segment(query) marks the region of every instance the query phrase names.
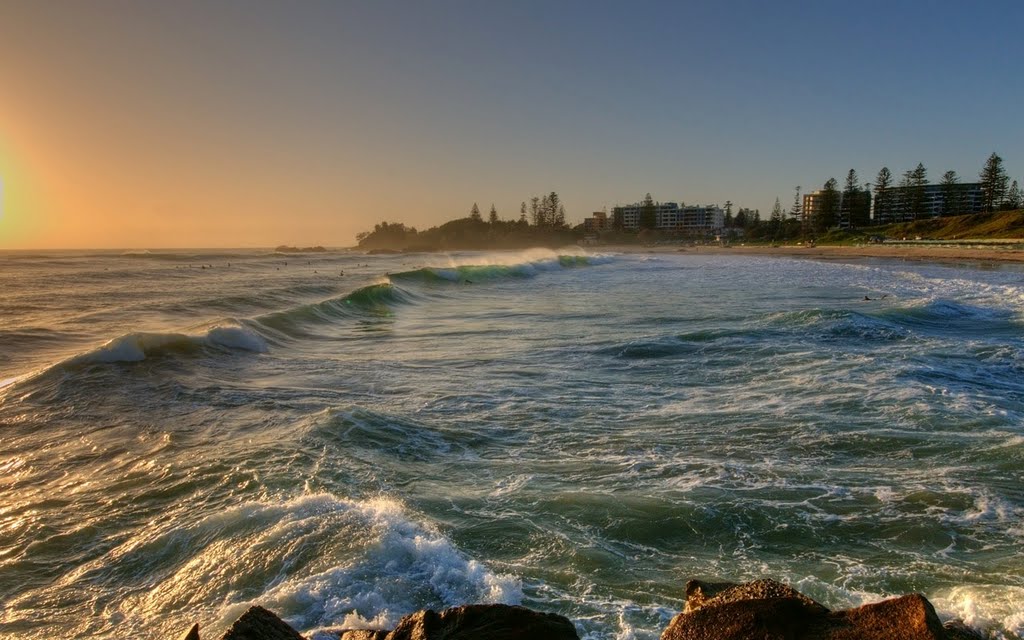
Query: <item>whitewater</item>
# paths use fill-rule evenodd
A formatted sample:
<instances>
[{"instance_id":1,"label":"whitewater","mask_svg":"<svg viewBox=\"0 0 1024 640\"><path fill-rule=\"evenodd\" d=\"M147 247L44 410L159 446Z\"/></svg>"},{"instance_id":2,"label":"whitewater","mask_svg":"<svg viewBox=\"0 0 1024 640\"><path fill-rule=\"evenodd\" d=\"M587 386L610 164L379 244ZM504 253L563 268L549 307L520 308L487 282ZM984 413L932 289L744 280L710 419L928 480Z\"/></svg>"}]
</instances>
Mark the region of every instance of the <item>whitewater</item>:
<instances>
[{"instance_id":1,"label":"whitewater","mask_svg":"<svg viewBox=\"0 0 1024 640\"><path fill-rule=\"evenodd\" d=\"M1024 271L1018 266L866 259L827 261L699 253L603 254L574 250L371 256L352 251L292 255L267 251L0 252L0 637L152 637L180 633L197 621L214 638L251 604L263 604L308 636L336 627L388 627L410 611L478 602L519 604L568 616L584 639L654 639L683 604L685 580L779 579L832 608L850 607L909 592L925 593L943 619L960 618L996 639L1024 635Z\"/></svg>"}]
</instances>

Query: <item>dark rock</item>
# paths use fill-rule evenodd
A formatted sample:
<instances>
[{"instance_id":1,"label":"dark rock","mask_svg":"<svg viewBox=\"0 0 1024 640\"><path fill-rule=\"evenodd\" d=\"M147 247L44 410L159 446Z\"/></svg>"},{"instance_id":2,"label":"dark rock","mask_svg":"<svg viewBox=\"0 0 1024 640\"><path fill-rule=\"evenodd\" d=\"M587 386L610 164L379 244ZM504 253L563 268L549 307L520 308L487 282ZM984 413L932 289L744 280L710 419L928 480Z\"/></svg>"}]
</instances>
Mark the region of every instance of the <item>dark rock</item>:
<instances>
[{"instance_id":1,"label":"dark rock","mask_svg":"<svg viewBox=\"0 0 1024 640\"><path fill-rule=\"evenodd\" d=\"M439 613L432 610L423 610L402 618L395 629L386 636L387 640L579 640L575 628L567 618L556 614L535 612L524 607L494 604L490 605L471 605L447 609Z\"/></svg>"},{"instance_id":2,"label":"dark rock","mask_svg":"<svg viewBox=\"0 0 1024 640\"><path fill-rule=\"evenodd\" d=\"M686 610L674 618L661 636L662 640L740 640L752 638L767 640L943 640L948 637L931 604L922 595L912 594L849 610L833 612L788 586L769 580L761 580L744 584L688 582Z\"/></svg>"},{"instance_id":3,"label":"dark rock","mask_svg":"<svg viewBox=\"0 0 1024 640\"><path fill-rule=\"evenodd\" d=\"M199 625L200 624L196 623L186 632L178 640L200 640L199 631Z\"/></svg>"},{"instance_id":4,"label":"dark rock","mask_svg":"<svg viewBox=\"0 0 1024 640\"><path fill-rule=\"evenodd\" d=\"M222 640L305 640L302 636L295 630L273 613L259 606L253 606L238 618L222 638Z\"/></svg>"},{"instance_id":5,"label":"dark rock","mask_svg":"<svg viewBox=\"0 0 1024 640\"><path fill-rule=\"evenodd\" d=\"M943 625L946 635L947 640L985 640L985 636L973 629L967 626L962 620L957 619L946 623Z\"/></svg>"},{"instance_id":6,"label":"dark rock","mask_svg":"<svg viewBox=\"0 0 1024 640\"><path fill-rule=\"evenodd\" d=\"M930 602L921 594L912 594L836 613L830 615L830 633L822 637L834 640L944 640L946 636L943 626Z\"/></svg>"},{"instance_id":7,"label":"dark rock","mask_svg":"<svg viewBox=\"0 0 1024 640\"><path fill-rule=\"evenodd\" d=\"M692 579L686 582L685 589L686 600L684 612L689 612L700 608L703 604L723 591L739 587L739 583L726 582L712 583Z\"/></svg>"},{"instance_id":8,"label":"dark rock","mask_svg":"<svg viewBox=\"0 0 1024 640\"><path fill-rule=\"evenodd\" d=\"M696 580L688 581L685 588L687 598L684 612L694 611L704 606L713 606L737 601L772 598L794 598L802 601L810 607L815 609L819 609L822 613L827 612L826 608L789 586L770 579L763 579L743 584L729 583L707 583Z\"/></svg>"},{"instance_id":9,"label":"dark rock","mask_svg":"<svg viewBox=\"0 0 1024 640\"><path fill-rule=\"evenodd\" d=\"M346 630L340 632L339 640L385 640L389 632L388 630Z\"/></svg>"},{"instance_id":10,"label":"dark rock","mask_svg":"<svg viewBox=\"0 0 1024 640\"><path fill-rule=\"evenodd\" d=\"M670 623L661 636L661 640L744 640L754 638L761 640L796 640L806 638L809 630L822 624L826 614L797 598L769 598L765 599L741 600L713 605L704 605L693 611L679 614Z\"/></svg>"}]
</instances>

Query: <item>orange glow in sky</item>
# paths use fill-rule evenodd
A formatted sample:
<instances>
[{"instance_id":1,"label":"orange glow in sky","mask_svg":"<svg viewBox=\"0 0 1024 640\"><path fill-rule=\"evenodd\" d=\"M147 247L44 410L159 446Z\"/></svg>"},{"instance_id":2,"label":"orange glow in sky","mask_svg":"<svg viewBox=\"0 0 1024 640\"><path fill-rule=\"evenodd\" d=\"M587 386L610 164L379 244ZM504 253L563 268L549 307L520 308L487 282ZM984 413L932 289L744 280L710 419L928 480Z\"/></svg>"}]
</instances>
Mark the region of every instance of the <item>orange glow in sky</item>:
<instances>
[{"instance_id":1,"label":"orange glow in sky","mask_svg":"<svg viewBox=\"0 0 1024 640\"><path fill-rule=\"evenodd\" d=\"M173 26L173 16L161 16L157 6L69 4L51 7L26 3L4 9L0 25L0 87L0 179L3 183L0 249L43 248L271 247L278 244L346 246L354 244L354 235L390 214L392 219L409 209L407 200L382 185L388 176L373 165L380 154L364 150L370 132L348 131L341 105L323 105L311 110L303 98L304 79L274 65L280 51L256 41L229 42L215 29L201 31L203 12Z\"/></svg>"},{"instance_id":2,"label":"orange glow in sky","mask_svg":"<svg viewBox=\"0 0 1024 640\"><path fill-rule=\"evenodd\" d=\"M521 202L551 190L560 193L571 222L651 193L656 200L757 208L764 218L777 197L786 206L798 184L807 192L854 167L867 182L885 165L896 175L923 162L933 180L949 169L973 181L990 153L999 151L1012 178L1019 178L1021 83L1005 82L1019 72L1021 3L982 3L966 12L920 12L913 3L892 7L885 20L832 3L805 3L797 13L768 3L651 3L640 10L627 3L274 2L214 3L28 0L0 3L0 178L3 182L0 249L352 246L358 233L385 219L424 228L467 215L474 202L487 212L493 202L501 219L517 219ZM957 78L956 92L933 77ZM979 99L997 87L999 99Z\"/></svg>"}]
</instances>

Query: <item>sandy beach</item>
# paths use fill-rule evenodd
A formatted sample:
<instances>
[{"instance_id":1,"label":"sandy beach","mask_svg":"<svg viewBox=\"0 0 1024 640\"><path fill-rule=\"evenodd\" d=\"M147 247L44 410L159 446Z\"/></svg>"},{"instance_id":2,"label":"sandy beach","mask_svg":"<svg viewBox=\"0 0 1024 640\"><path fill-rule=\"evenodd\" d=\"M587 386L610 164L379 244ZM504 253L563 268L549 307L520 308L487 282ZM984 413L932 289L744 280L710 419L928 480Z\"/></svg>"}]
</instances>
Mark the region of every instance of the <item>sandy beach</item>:
<instances>
[{"instance_id":1,"label":"sandy beach","mask_svg":"<svg viewBox=\"0 0 1024 640\"><path fill-rule=\"evenodd\" d=\"M882 258L952 262L1024 262L1024 251L1019 248L1020 244L1009 244L1005 248L998 245L983 246L973 245L952 245L880 244L856 246L821 246L809 247L797 245L770 246L766 245L696 246L661 245L653 246L631 245L607 245L592 249L605 251L609 250L626 253L674 253L748 255L759 255L821 259Z\"/></svg>"}]
</instances>

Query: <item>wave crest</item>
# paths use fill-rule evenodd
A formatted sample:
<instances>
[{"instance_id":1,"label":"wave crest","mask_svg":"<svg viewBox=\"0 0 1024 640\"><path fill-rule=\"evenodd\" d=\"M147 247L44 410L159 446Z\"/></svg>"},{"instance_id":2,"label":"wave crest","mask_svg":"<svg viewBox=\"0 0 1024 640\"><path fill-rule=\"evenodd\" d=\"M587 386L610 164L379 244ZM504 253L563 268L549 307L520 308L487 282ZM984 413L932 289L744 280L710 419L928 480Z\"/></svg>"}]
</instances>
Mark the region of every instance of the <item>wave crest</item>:
<instances>
[{"instance_id":1,"label":"wave crest","mask_svg":"<svg viewBox=\"0 0 1024 640\"><path fill-rule=\"evenodd\" d=\"M427 266L412 270L389 274L391 281L405 281L435 283L453 282L464 283L505 279L531 278L545 271L588 266L604 263L610 260L609 256L578 254L561 254L545 250L533 250L529 252L504 256L476 256L472 264L452 260L450 265L442 266Z\"/></svg>"},{"instance_id":2,"label":"wave crest","mask_svg":"<svg viewBox=\"0 0 1024 640\"><path fill-rule=\"evenodd\" d=\"M198 335L179 333L151 333L147 332L131 333L113 339L93 350L67 359L60 365L69 366L84 364L99 364L143 361L148 357L182 353L196 352L206 348L226 350L236 350L260 353L267 352L267 343L258 335L245 327L218 325Z\"/></svg>"},{"instance_id":3,"label":"wave crest","mask_svg":"<svg viewBox=\"0 0 1024 640\"><path fill-rule=\"evenodd\" d=\"M109 554L102 563L163 576L160 582L131 596L121 605L127 627L150 630L174 615L195 617L197 608L206 608L205 618L219 620L212 627L221 632L254 601L270 608L300 629L342 625L351 628L393 626L400 617L425 606L440 608L471 602L518 604L522 597L520 579L495 573L457 549L443 534L412 518L400 501L384 497L355 500L324 494L311 494L281 502L250 502L182 527L164 526L143 534Z\"/></svg>"}]
</instances>

